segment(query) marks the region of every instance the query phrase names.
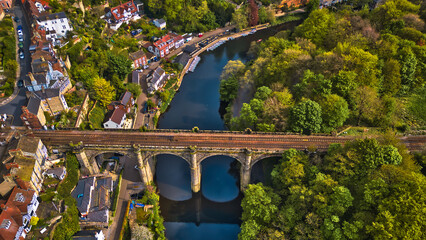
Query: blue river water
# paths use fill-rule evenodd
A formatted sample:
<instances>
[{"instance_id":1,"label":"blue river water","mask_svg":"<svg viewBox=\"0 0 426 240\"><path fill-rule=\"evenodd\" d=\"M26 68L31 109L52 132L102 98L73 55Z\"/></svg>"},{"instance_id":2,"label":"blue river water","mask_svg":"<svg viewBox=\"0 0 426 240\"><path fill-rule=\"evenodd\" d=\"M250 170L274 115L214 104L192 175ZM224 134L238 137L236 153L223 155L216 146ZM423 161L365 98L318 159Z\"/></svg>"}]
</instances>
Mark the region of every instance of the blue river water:
<instances>
[{"instance_id":1,"label":"blue river water","mask_svg":"<svg viewBox=\"0 0 426 240\"><path fill-rule=\"evenodd\" d=\"M242 194L239 189L239 163L232 158L224 156L216 156L205 159L201 164L202 172L201 189L200 193L191 193L191 179L189 165L186 161L179 157L170 155L158 155L157 159L155 179L160 191L160 199L161 213L165 220L166 236L168 240L207 240L211 239L236 240L240 231L241 203ZM205 52L200 55L201 60L194 72L186 75L179 90L172 101L168 110L159 120L158 128L165 129L191 129L196 126L203 130L222 130L226 128L219 112L220 104L219 86L221 72L229 60L240 60L244 62L248 61L247 53L251 42L260 39L264 39L276 33L278 29L267 29L248 36L230 41L210 52ZM256 182L268 180L263 176L266 169L270 173L271 167L265 167L260 164L252 171L260 176L253 178Z\"/></svg>"}]
</instances>

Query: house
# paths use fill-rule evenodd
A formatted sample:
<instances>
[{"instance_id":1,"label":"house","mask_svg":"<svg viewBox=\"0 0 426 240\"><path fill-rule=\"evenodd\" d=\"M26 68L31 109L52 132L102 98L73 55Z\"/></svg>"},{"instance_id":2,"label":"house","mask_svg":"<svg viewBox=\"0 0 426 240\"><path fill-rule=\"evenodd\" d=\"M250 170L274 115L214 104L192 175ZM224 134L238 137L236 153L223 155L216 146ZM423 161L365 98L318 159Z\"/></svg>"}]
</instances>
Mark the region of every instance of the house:
<instances>
[{"instance_id":1,"label":"house","mask_svg":"<svg viewBox=\"0 0 426 240\"><path fill-rule=\"evenodd\" d=\"M126 111L123 106L118 106L107 114L105 119L107 119L108 120L103 123L104 128L108 129L112 129L123 128L125 119L126 119Z\"/></svg>"},{"instance_id":2,"label":"house","mask_svg":"<svg viewBox=\"0 0 426 240\"><path fill-rule=\"evenodd\" d=\"M128 113L130 112L131 106L132 108L135 102L134 103L134 99L132 93L128 91L125 91L120 97L119 101L114 101L109 104L107 108L110 110L110 111L115 109L120 106Z\"/></svg>"},{"instance_id":3,"label":"house","mask_svg":"<svg viewBox=\"0 0 426 240\"><path fill-rule=\"evenodd\" d=\"M0 0L0 7L3 9L10 9L12 6L12 2L14 1L10 0Z\"/></svg>"},{"instance_id":4,"label":"house","mask_svg":"<svg viewBox=\"0 0 426 240\"><path fill-rule=\"evenodd\" d=\"M52 178L56 178L60 180L63 180L66 174L66 168L64 167L55 167L53 168L47 169L43 174L48 176Z\"/></svg>"},{"instance_id":5,"label":"house","mask_svg":"<svg viewBox=\"0 0 426 240\"><path fill-rule=\"evenodd\" d=\"M43 180L42 170L44 166L44 163L48 156L46 147L42 142L40 138L27 136L22 136L18 138L13 138L8 145L7 150L8 156L3 162L6 168L9 172L10 177L16 176L23 181L28 182L28 186L34 189L38 193L41 189L41 187Z\"/></svg>"},{"instance_id":6,"label":"house","mask_svg":"<svg viewBox=\"0 0 426 240\"><path fill-rule=\"evenodd\" d=\"M31 226L30 221L32 217L36 217L36 211L39 205L36 192L30 189L28 190L22 189L15 187L13 190L6 203L1 203L0 224L0 239L9 239L20 240L25 239L27 233L31 230Z\"/></svg>"},{"instance_id":7,"label":"house","mask_svg":"<svg viewBox=\"0 0 426 240\"><path fill-rule=\"evenodd\" d=\"M129 54L129 56L132 61L132 68L134 69L142 67L144 67L144 68L148 66L147 58L145 52L141 50L134 52Z\"/></svg>"},{"instance_id":8,"label":"house","mask_svg":"<svg viewBox=\"0 0 426 240\"><path fill-rule=\"evenodd\" d=\"M169 77L161 67L159 67L152 73L151 77L147 78L148 92L151 93L155 92L157 90L164 85L165 82L168 78Z\"/></svg>"},{"instance_id":9,"label":"house","mask_svg":"<svg viewBox=\"0 0 426 240\"><path fill-rule=\"evenodd\" d=\"M187 52L183 52L183 53L177 56L173 61L173 63L177 63L183 66L183 68L185 68L189 61L191 57Z\"/></svg>"},{"instance_id":10,"label":"house","mask_svg":"<svg viewBox=\"0 0 426 240\"><path fill-rule=\"evenodd\" d=\"M47 15L43 15L39 16L36 20L37 24L44 30L46 31L46 40L50 40L54 42L59 38L65 37L68 31L72 31L73 29L70 22L63 11L58 13L55 13Z\"/></svg>"},{"instance_id":11,"label":"house","mask_svg":"<svg viewBox=\"0 0 426 240\"><path fill-rule=\"evenodd\" d=\"M119 5L110 9L112 10L106 14L105 17L110 26L111 29L116 30L124 23L129 23L130 21L134 21L140 19L140 17L138 11L139 9L135 4L133 0L132 0L125 3Z\"/></svg>"},{"instance_id":12,"label":"house","mask_svg":"<svg viewBox=\"0 0 426 240\"><path fill-rule=\"evenodd\" d=\"M165 20L161 18L162 19L155 19L154 18L153 23L156 27L162 29L160 30L164 30L166 27L166 22Z\"/></svg>"},{"instance_id":13,"label":"house","mask_svg":"<svg viewBox=\"0 0 426 240\"><path fill-rule=\"evenodd\" d=\"M168 33L168 34L157 40L154 43L146 45L148 51L154 54L158 57L163 57L169 54L171 49L180 47L184 44L184 40L182 36L172 33Z\"/></svg>"},{"instance_id":14,"label":"house","mask_svg":"<svg viewBox=\"0 0 426 240\"><path fill-rule=\"evenodd\" d=\"M101 230L86 230L84 231L80 231L74 234L72 238L72 240L104 240L106 239L105 236Z\"/></svg>"},{"instance_id":15,"label":"house","mask_svg":"<svg viewBox=\"0 0 426 240\"><path fill-rule=\"evenodd\" d=\"M110 199L110 195L113 190L112 177L100 177L92 176L84 179L80 179L77 185L72 192L72 196L76 199L77 203L76 205L81 215L81 223L86 224L92 224L108 226L109 215Z\"/></svg>"},{"instance_id":16,"label":"house","mask_svg":"<svg viewBox=\"0 0 426 240\"><path fill-rule=\"evenodd\" d=\"M49 89L43 89L39 91L35 91L30 93L30 96L37 98L41 100L41 106L43 110L43 111L47 112L52 116L57 115L63 111L67 111L69 108L66 102L64 95L61 93L59 88L51 88Z\"/></svg>"},{"instance_id":17,"label":"house","mask_svg":"<svg viewBox=\"0 0 426 240\"><path fill-rule=\"evenodd\" d=\"M46 120L43 109L41 106L41 100L37 98L33 97L30 97L29 101L27 106L22 106L22 113L20 117L25 126L29 129L41 129L46 124Z\"/></svg>"},{"instance_id":18,"label":"house","mask_svg":"<svg viewBox=\"0 0 426 240\"><path fill-rule=\"evenodd\" d=\"M47 15L46 9L50 8L47 2L48 1L40 0L26 0L23 5L24 5L25 12L29 20L30 19L32 21L42 15Z\"/></svg>"}]
</instances>

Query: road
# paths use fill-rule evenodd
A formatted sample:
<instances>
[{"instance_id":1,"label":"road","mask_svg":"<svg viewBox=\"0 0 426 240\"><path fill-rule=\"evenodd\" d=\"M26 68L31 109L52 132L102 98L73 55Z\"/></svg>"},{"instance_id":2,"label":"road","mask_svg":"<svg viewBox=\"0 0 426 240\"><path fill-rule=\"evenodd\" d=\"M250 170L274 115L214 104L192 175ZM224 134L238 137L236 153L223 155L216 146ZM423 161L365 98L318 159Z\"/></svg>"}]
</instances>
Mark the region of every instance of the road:
<instances>
[{"instance_id":1,"label":"road","mask_svg":"<svg viewBox=\"0 0 426 240\"><path fill-rule=\"evenodd\" d=\"M227 132L217 133L206 132L200 133L193 133L187 132L183 133L167 132L143 132L97 131L63 131L33 131L34 135L41 138L47 145L68 145L70 142L77 143L82 140L85 145L119 145L126 146L135 144L144 147L169 147L186 148L192 146L214 148L256 149L275 150L280 150L292 148L303 150L309 147L314 146L321 150L326 150L331 143L344 143L354 139L354 137L311 136L271 134L243 134ZM416 151L424 150L426 142L426 136L408 136L406 137L400 137L401 141L406 144L409 150Z\"/></svg>"},{"instance_id":2,"label":"road","mask_svg":"<svg viewBox=\"0 0 426 240\"><path fill-rule=\"evenodd\" d=\"M19 59L20 69L19 78L16 80L23 79L28 72L31 72L31 55L29 51L30 42L30 28L28 22L24 13L23 13L21 1L16 1L16 4L12 10L15 16L19 17L20 23L14 25L16 30L17 25L21 25L23 29L24 41L24 51L25 59ZM21 122L20 116L22 113L21 106L26 105L27 101L25 94L25 88L15 89L13 97L0 103L0 113L5 113L9 115L13 115L14 117L13 125L18 126L22 125L22 120Z\"/></svg>"},{"instance_id":3,"label":"road","mask_svg":"<svg viewBox=\"0 0 426 240\"><path fill-rule=\"evenodd\" d=\"M132 159L125 156L126 158L123 168L122 183L121 181L120 192L116 212L113 222L109 227L106 235L106 239L119 239L120 232L123 224L123 221L127 205L127 201L130 199L130 195L134 191L128 186L132 186L133 183L137 183L142 184L140 176L138 171L134 167L137 163L137 159Z\"/></svg>"}]
</instances>

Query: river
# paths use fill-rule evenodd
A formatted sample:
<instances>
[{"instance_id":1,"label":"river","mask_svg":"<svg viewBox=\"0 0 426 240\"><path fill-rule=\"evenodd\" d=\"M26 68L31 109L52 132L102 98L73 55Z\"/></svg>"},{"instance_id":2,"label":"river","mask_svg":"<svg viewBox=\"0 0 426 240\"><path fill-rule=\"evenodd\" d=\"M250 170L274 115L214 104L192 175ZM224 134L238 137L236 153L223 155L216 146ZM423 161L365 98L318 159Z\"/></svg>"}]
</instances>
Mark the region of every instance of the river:
<instances>
[{"instance_id":1,"label":"river","mask_svg":"<svg viewBox=\"0 0 426 240\"><path fill-rule=\"evenodd\" d=\"M202 170L201 193L194 194L191 190L191 180L189 164L184 160L178 157L170 155L158 155L157 159L155 179L160 192L160 203L162 215L165 219L166 237L170 240L236 240L240 231L241 204L242 194L239 189L239 164L235 159L224 156L216 156L205 159L201 164ZM167 129L191 129L196 126L203 130L222 130L227 129L219 112L220 105L219 86L220 82L219 78L223 68L229 60L240 60L245 63L248 59L247 52L252 41L263 39L275 34L279 30L295 24L288 24L282 26L259 31L254 34L229 41L210 52L205 52L200 55L201 60L193 73L188 73L184 78L181 86L171 103L167 112L163 114L159 121L158 128ZM268 177L273 165L278 159L271 159L254 165L252 172L252 182L270 182Z\"/></svg>"}]
</instances>

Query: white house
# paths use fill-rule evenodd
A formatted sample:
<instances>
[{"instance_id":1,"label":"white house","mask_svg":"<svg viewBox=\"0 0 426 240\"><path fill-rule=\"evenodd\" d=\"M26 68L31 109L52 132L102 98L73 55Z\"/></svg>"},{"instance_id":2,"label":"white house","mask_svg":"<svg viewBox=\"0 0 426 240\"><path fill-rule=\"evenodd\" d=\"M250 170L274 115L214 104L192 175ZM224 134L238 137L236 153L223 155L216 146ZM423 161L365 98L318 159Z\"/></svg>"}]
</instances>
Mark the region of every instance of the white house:
<instances>
[{"instance_id":1,"label":"white house","mask_svg":"<svg viewBox=\"0 0 426 240\"><path fill-rule=\"evenodd\" d=\"M148 91L150 93L152 93L157 90L162 86L164 85L165 81L168 77L168 76L165 72L161 67L159 67L153 72L152 77L147 79Z\"/></svg>"},{"instance_id":2,"label":"white house","mask_svg":"<svg viewBox=\"0 0 426 240\"><path fill-rule=\"evenodd\" d=\"M166 28L166 21L163 19L154 19L153 22L154 25L162 30Z\"/></svg>"},{"instance_id":3,"label":"white house","mask_svg":"<svg viewBox=\"0 0 426 240\"><path fill-rule=\"evenodd\" d=\"M67 33L68 31L72 31L73 29L70 22L63 11L58 13L55 13L38 17L37 22L38 25L46 30L46 39L56 41L56 39L64 37Z\"/></svg>"},{"instance_id":4,"label":"white house","mask_svg":"<svg viewBox=\"0 0 426 240\"><path fill-rule=\"evenodd\" d=\"M117 106L114 110L110 112L109 116L107 116L107 121L103 123L105 129L114 129L123 128L124 122L126 118L126 110L121 106Z\"/></svg>"}]
</instances>

